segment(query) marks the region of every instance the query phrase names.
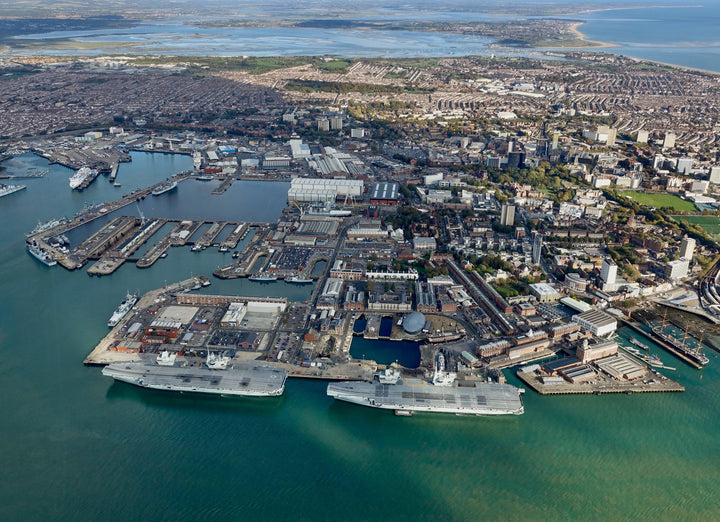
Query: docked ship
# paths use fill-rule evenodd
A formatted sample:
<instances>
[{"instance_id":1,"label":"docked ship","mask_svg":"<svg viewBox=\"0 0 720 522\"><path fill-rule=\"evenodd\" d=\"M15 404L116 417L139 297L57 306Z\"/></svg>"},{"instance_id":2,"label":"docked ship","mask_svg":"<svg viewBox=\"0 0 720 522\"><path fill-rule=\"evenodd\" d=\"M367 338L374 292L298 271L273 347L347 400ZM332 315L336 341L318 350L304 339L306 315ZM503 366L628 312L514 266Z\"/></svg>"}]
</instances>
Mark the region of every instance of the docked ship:
<instances>
[{"instance_id":1,"label":"docked ship","mask_svg":"<svg viewBox=\"0 0 720 522\"><path fill-rule=\"evenodd\" d=\"M637 339L633 337L634 338L631 338L629 342L635 346L636 346L641 349L647 351L649 351L649 347L645 344L641 342Z\"/></svg>"},{"instance_id":2,"label":"docked ship","mask_svg":"<svg viewBox=\"0 0 720 522\"><path fill-rule=\"evenodd\" d=\"M60 219L55 219L45 222L46 223L39 222L31 232L25 233L26 237L31 237L42 233L50 230L67 222L68 221L64 218Z\"/></svg>"},{"instance_id":3,"label":"docked ship","mask_svg":"<svg viewBox=\"0 0 720 522\"><path fill-rule=\"evenodd\" d=\"M97 171L88 167L81 167L75 174L69 178L69 184L72 190L81 190L87 186L98 174Z\"/></svg>"},{"instance_id":4,"label":"docked ship","mask_svg":"<svg viewBox=\"0 0 720 522\"><path fill-rule=\"evenodd\" d=\"M26 243L28 253L47 266L53 266L57 264L57 261L46 251L41 247L34 241L30 243Z\"/></svg>"},{"instance_id":5,"label":"docked ship","mask_svg":"<svg viewBox=\"0 0 720 522\"><path fill-rule=\"evenodd\" d=\"M22 190L27 188L25 185L6 185L0 183L0 197L6 196Z\"/></svg>"},{"instance_id":6,"label":"docked ship","mask_svg":"<svg viewBox=\"0 0 720 522\"><path fill-rule=\"evenodd\" d=\"M168 192L176 188L178 182L173 180L172 182L167 182L160 185L153 189L151 193L155 196L158 196Z\"/></svg>"},{"instance_id":7,"label":"docked ship","mask_svg":"<svg viewBox=\"0 0 720 522\"><path fill-rule=\"evenodd\" d=\"M330 383L327 388L327 395L339 400L369 407L394 410L397 415L410 415L414 412L427 412L450 413L466 415L519 415L525 412L521 397L523 390L507 384L490 382L469 382L467 386L458 386L455 374L436 371L431 382L419 379L410 379L402 380L400 371L389 369L375 375L372 382L352 382Z\"/></svg>"},{"instance_id":8,"label":"docked ship","mask_svg":"<svg viewBox=\"0 0 720 522\"><path fill-rule=\"evenodd\" d=\"M708 357L699 351L701 345L700 341L696 347L688 346L686 342L688 335L686 330L681 341L672 335L665 332L665 323L664 319L662 324L651 327L651 331L680 355L698 365L703 366L709 363Z\"/></svg>"},{"instance_id":9,"label":"docked ship","mask_svg":"<svg viewBox=\"0 0 720 522\"><path fill-rule=\"evenodd\" d=\"M113 363L103 368L102 373L119 381L150 389L235 396L280 396L284 391L285 383L288 375L286 370L256 363L254 361L230 364L225 361L219 364L210 362L215 366L183 366L177 363L175 354L163 353L155 361L123 363Z\"/></svg>"},{"instance_id":10,"label":"docked ship","mask_svg":"<svg viewBox=\"0 0 720 522\"><path fill-rule=\"evenodd\" d=\"M112 315L108 322L108 327L112 327L116 326L131 309L135 305L138 300L138 294L131 294L129 291L124 299Z\"/></svg>"},{"instance_id":11,"label":"docked ship","mask_svg":"<svg viewBox=\"0 0 720 522\"><path fill-rule=\"evenodd\" d=\"M277 281L277 276L270 275L266 273L261 273L261 274L250 276L248 279L252 281L261 282L270 282Z\"/></svg>"},{"instance_id":12,"label":"docked ship","mask_svg":"<svg viewBox=\"0 0 720 522\"><path fill-rule=\"evenodd\" d=\"M300 276L289 276L284 279L285 283L300 284L305 284L314 283L313 279L309 278L305 278Z\"/></svg>"}]
</instances>

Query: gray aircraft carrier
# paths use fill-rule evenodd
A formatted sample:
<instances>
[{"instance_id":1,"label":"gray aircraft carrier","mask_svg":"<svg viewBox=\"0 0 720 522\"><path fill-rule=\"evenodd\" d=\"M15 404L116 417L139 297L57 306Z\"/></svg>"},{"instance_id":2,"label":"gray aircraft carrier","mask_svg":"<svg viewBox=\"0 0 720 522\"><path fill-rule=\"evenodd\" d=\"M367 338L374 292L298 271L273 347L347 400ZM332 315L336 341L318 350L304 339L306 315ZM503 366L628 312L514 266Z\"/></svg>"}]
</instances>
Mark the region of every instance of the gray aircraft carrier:
<instances>
[{"instance_id":1,"label":"gray aircraft carrier","mask_svg":"<svg viewBox=\"0 0 720 522\"><path fill-rule=\"evenodd\" d=\"M375 408L394 410L397 415L410 415L414 412L436 412L469 415L519 415L525 412L521 397L523 390L507 384L487 382L476 382L473 387L452 385L448 386L433 385L420 380L398 381L394 384L382 384L378 382L354 382L332 383L328 385L327 394L335 399Z\"/></svg>"},{"instance_id":2,"label":"gray aircraft carrier","mask_svg":"<svg viewBox=\"0 0 720 522\"><path fill-rule=\"evenodd\" d=\"M215 394L233 396L280 396L284 391L287 374L285 370L255 363L235 363L223 369L213 369L202 366L197 367L185 366L165 366L150 362L135 362L131 363L113 363L103 368L102 373L117 380L145 388L184 392Z\"/></svg>"}]
</instances>

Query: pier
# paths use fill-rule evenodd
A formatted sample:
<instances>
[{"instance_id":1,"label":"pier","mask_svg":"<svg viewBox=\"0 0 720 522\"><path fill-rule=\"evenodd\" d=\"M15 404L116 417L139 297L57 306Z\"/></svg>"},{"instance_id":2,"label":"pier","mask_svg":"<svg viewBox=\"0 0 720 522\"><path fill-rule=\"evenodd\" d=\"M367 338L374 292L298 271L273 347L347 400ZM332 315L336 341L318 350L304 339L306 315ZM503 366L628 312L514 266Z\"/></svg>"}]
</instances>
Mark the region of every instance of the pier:
<instances>
[{"instance_id":1,"label":"pier","mask_svg":"<svg viewBox=\"0 0 720 522\"><path fill-rule=\"evenodd\" d=\"M697 369L703 368L703 366L694 361L676 349L671 345L665 341L653 331L646 331L640 328L638 324L627 320L622 320L623 323L635 331L645 336L650 338L653 342L673 355L683 360L683 361Z\"/></svg>"},{"instance_id":2,"label":"pier","mask_svg":"<svg viewBox=\"0 0 720 522\"><path fill-rule=\"evenodd\" d=\"M232 184L234 181L234 177L227 177L221 184L212 191L212 194L216 195L220 195L224 193Z\"/></svg>"},{"instance_id":3,"label":"pier","mask_svg":"<svg viewBox=\"0 0 720 522\"><path fill-rule=\"evenodd\" d=\"M587 383L575 384L568 382L548 384L544 384L538 375L532 372L517 371L516 375L522 382L541 395L565 395L588 394L596 395L609 394L657 393L662 392L684 392L685 388L681 384L666 378L660 381L652 382L648 381L638 382L627 381L623 382L609 380L594 384Z\"/></svg>"}]
</instances>

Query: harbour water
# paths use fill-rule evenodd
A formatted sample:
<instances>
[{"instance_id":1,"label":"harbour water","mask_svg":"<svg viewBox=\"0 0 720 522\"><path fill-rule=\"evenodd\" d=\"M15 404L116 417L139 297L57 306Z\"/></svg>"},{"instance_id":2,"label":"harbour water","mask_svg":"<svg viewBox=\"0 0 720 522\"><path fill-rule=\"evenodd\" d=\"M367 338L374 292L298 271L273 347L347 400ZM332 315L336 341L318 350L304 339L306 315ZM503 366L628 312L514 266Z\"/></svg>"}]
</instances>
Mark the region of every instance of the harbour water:
<instances>
[{"instance_id":1,"label":"harbour water","mask_svg":"<svg viewBox=\"0 0 720 522\"><path fill-rule=\"evenodd\" d=\"M716 2L706 2L702 5L677 5L670 7L652 6L629 9L615 9L594 12L571 17L587 21L579 29L588 39L612 44L616 47L606 49L607 51L633 57L699 69L720 72L720 40L717 34L717 28L720 23L720 4Z\"/></svg>"},{"instance_id":2,"label":"harbour water","mask_svg":"<svg viewBox=\"0 0 720 522\"><path fill-rule=\"evenodd\" d=\"M213 252L191 253L188 248L172 248L168 257L144 271L128 265L109 277L91 278L84 272L45 267L24 252L24 233L41 219L70 215L87 203L107 198L116 191L103 177L81 194L67 188L68 169L53 165L44 179L26 180L27 190L0 200L0 374L0 460L4 477L0 492L0 520L298 520L380 520L577 519L588 520L637 519L714 520L720 489L720 456L717 449L720 356L710 352L710 365L699 372L664 353L660 358L678 369L667 374L687 387L685 393L606 396L542 397L527 391L524 416L503 418L484 418L421 414L408 418L334 401L325 396L325 383L289 380L283 397L270 399L232 399L196 397L140 389L104 378L98 368L84 367L81 361L107 331L106 321L128 289L142 292L191 275L208 274L229 256ZM140 155L121 167L122 191L145 182L156 182L186 167L187 157ZM276 295L310 291L296 285L214 280L208 291ZM249 217L267 204L250 185L251 199L258 208L243 209ZM24 155L21 160L46 169L45 161ZM509 382L521 385L510 372Z\"/></svg>"}]
</instances>

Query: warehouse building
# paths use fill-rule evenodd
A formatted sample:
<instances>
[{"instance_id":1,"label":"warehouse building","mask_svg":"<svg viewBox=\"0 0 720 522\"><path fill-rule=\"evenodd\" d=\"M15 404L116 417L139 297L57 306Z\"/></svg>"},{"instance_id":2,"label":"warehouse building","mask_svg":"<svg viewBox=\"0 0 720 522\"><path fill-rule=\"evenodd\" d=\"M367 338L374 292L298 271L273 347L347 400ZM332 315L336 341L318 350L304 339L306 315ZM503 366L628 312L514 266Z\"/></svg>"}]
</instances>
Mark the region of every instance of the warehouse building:
<instances>
[{"instance_id":1,"label":"warehouse building","mask_svg":"<svg viewBox=\"0 0 720 522\"><path fill-rule=\"evenodd\" d=\"M606 313L599 310L592 310L573 316L572 320L580 325L584 330L588 331L594 335L600 337L614 332L617 328L617 323L616 319Z\"/></svg>"},{"instance_id":2,"label":"warehouse building","mask_svg":"<svg viewBox=\"0 0 720 522\"><path fill-rule=\"evenodd\" d=\"M360 180L334 179L310 178L296 178L291 181L291 186L288 192L288 201L309 202L333 202L339 199L347 201L361 197L364 190L364 183Z\"/></svg>"}]
</instances>

